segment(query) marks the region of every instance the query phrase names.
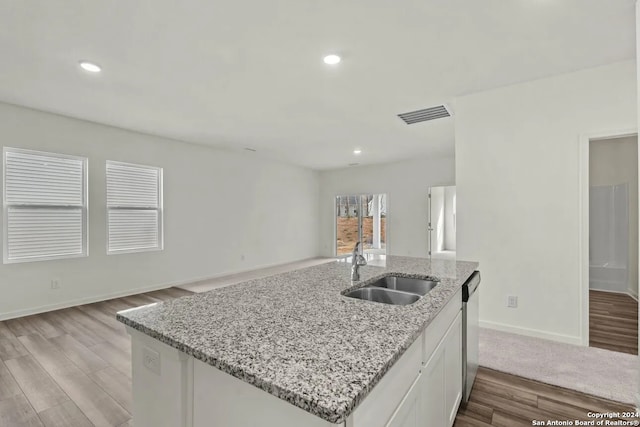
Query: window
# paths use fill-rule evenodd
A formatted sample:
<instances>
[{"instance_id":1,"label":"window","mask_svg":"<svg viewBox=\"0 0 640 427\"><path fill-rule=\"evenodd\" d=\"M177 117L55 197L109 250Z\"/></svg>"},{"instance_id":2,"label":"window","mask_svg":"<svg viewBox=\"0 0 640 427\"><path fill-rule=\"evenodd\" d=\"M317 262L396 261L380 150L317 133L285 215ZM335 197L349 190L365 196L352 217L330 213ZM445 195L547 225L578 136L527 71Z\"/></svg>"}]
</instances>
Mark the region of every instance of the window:
<instances>
[{"instance_id":1,"label":"window","mask_svg":"<svg viewBox=\"0 0 640 427\"><path fill-rule=\"evenodd\" d=\"M146 251L163 249L162 214L162 168L124 163L107 160L106 165L107 197L108 237L107 251L109 254Z\"/></svg>"},{"instance_id":2,"label":"window","mask_svg":"<svg viewBox=\"0 0 640 427\"><path fill-rule=\"evenodd\" d=\"M4 179L3 205L4 215L4 246L3 259L4 263L11 263L87 256L87 158L4 147L3 151Z\"/></svg>"}]
</instances>

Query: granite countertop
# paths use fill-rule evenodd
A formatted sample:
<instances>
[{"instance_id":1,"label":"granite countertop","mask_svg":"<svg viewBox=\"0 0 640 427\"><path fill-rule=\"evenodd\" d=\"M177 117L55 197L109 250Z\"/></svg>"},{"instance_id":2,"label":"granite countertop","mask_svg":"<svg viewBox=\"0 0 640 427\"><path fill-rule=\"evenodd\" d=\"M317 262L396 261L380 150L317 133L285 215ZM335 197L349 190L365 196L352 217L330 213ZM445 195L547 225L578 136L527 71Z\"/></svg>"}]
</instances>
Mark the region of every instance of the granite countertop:
<instances>
[{"instance_id":1,"label":"granite countertop","mask_svg":"<svg viewBox=\"0 0 640 427\"><path fill-rule=\"evenodd\" d=\"M361 266L361 282L350 282L350 263L333 262L254 280L166 302L119 312L116 317L121 322L332 423L344 421L420 334L479 265L473 262L434 260L419 258L387 256L384 266ZM410 277L437 276L442 282L423 298L411 305L397 306L365 301L340 295L345 289L360 287L378 278L392 274Z\"/></svg>"}]
</instances>

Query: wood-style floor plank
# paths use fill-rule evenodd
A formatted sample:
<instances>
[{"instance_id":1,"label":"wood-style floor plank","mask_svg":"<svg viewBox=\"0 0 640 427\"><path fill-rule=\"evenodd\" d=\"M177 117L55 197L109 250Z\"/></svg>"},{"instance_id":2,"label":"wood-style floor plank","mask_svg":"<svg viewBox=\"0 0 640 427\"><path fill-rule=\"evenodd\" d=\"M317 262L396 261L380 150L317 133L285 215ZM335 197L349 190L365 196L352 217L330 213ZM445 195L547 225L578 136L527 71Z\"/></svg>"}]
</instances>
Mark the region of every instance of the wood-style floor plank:
<instances>
[{"instance_id":1,"label":"wood-style floor plank","mask_svg":"<svg viewBox=\"0 0 640 427\"><path fill-rule=\"evenodd\" d=\"M36 315L26 317L22 319L29 325L30 329L34 330L41 335L46 338L50 338L59 336L64 334L63 330L57 327L48 321L42 316Z\"/></svg>"},{"instance_id":2,"label":"wood-style floor plank","mask_svg":"<svg viewBox=\"0 0 640 427\"><path fill-rule=\"evenodd\" d=\"M13 427L42 427L43 425L38 416L24 395L21 394L4 400L0 400L0 426Z\"/></svg>"},{"instance_id":3,"label":"wood-style floor plank","mask_svg":"<svg viewBox=\"0 0 640 427\"><path fill-rule=\"evenodd\" d=\"M91 351L98 355L110 365L130 379L132 378L131 365L131 352L130 347L126 348L119 348L110 343L105 342L89 347Z\"/></svg>"},{"instance_id":4,"label":"wood-style floor plank","mask_svg":"<svg viewBox=\"0 0 640 427\"><path fill-rule=\"evenodd\" d=\"M36 412L40 412L60 404L70 399L57 384L31 355L27 355L22 357L5 362L7 367Z\"/></svg>"},{"instance_id":5,"label":"wood-style floor plank","mask_svg":"<svg viewBox=\"0 0 640 427\"><path fill-rule=\"evenodd\" d=\"M27 318L24 317L22 318L13 319L5 321L6 326L8 327L15 337L32 334L38 333L38 331L28 322Z\"/></svg>"},{"instance_id":6,"label":"wood-style floor plank","mask_svg":"<svg viewBox=\"0 0 640 427\"><path fill-rule=\"evenodd\" d=\"M638 351L638 303L627 294L589 290L589 346L637 355Z\"/></svg>"},{"instance_id":7,"label":"wood-style floor plank","mask_svg":"<svg viewBox=\"0 0 640 427\"><path fill-rule=\"evenodd\" d=\"M513 389L533 393L537 396L558 400L566 404L593 410L599 412L622 412L629 409L627 405L592 396L573 390L566 389L524 378L488 369L483 368L478 371L476 382L478 384L487 383L488 387L494 390L493 393L500 393L499 390L504 389L514 392ZM476 385L474 385L474 392Z\"/></svg>"},{"instance_id":8,"label":"wood-style floor plank","mask_svg":"<svg viewBox=\"0 0 640 427\"><path fill-rule=\"evenodd\" d=\"M0 321L0 339L3 338L15 338L15 336L9 329L4 321Z\"/></svg>"},{"instance_id":9,"label":"wood-style floor plank","mask_svg":"<svg viewBox=\"0 0 640 427\"><path fill-rule=\"evenodd\" d=\"M72 336L81 343L86 346L94 345L104 341L104 339L94 334L83 326L84 325L79 324L69 317L68 311L66 309L42 314L45 318L62 329L68 334Z\"/></svg>"},{"instance_id":10,"label":"wood-style floor plank","mask_svg":"<svg viewBox=\"0 0 640 427\"><path fill-rule=\"evenodd\" d=\"M125 329L124 325L116 320L115 316L100 309L98 304L92 304L88 305L75 307L81 311L94 319L103 323L108 327L112 329L117 333L122 333Z\"/></svg>"},{"instance_id":11,"label":"wood-style floor plank","mask_svg":"<svg viewBox=\"0 0 640 427\"><path fill-rule=\"evenodd\" d=\"M27 335L19 338L29 351L59 385L62 389L74 402L93 424L97 426L112 426L121 424L130 418L130 414L125 410L110 396L65 356L55 345L38 335Z\"/></svg>"},{"instance_id":12,"label":"wood-style floor plank","mask_svg":"<svg viewBox=\"0 0 640 427\"><path fill-rule=\"evenodd\" d=\"M27 355L28 353L24 347L16 337L8 337L6 338L0 338L0 360L6 361L12 359Z\"/></svg>"},{"instance_id":13,"label":"wood-style floor plank","mask_svg":"<svg viewBox=\"0 0 640 427\"><path fill-rule=\"evenodd\" d=\"M90 378L111 396L126 410L130 413L132 413L132 381L129 377L112 367L108 367L100 371L95 372L89 375Z\"/></svg>"},{"instance_id":14,"label":"wood-style floor plank","mask_svg":"<svg viewBox=\"0 0 640 427\"><path fill-rule=\"evenodd\" d=\"M22 390L21 389L15 380L13 376L4 363L0 359L0 401L22 394Z\"/></svg>"},{"instance_id":15,"label":"wood-style floor plank","mask_svg":"<svg viewBox=\"0 0 640 427\"><path fill-rule=\"evenodd\" d=\"M68 313L71 319L80 323L94 335L102 338L101 343L105 342L109 342L118 347L123 348L130 345L130 340L128 335L118 332L113 329L108 327L101 322L88 315L82 311L75 308L73 309L69 309Z\"/></svg>"},{"instance_id":16,"label":"wood-style floor plank","mask_svg":"<svg viewBox=\"0 0 640 427\"><path fill-rule=\"evenodd\" d=\"M177 289L116 299L0 322L0 426L14 427L33 426L60 427L111 426L132 427L131 342L125 328L115 317L117 311L151 303L165 301L193 293Z\"/></svg>"},{"instance_id":17,"label":"wood-style floor plank","mask_svg":"<svg viewBox=\"0 0 640 427\"><path fill-rule=\"evenodd\" d=\"M534 420L556 420L560 421L591 420L587 412L617 412L634 411L631 406L588 395L582 393L488 369L480 367L467 405L461 405L454 427L493 426L507 427L530 426ZM521 396L525 393L526 398L516 401L511 398Z\"/></svg>"},{"instance_id":18,"label":"wood-style floor plank","mask_svg":"<svg viewBox=\"0 0 640 427\"><path fill-rule=\"evenodd\" d=\"M454 423L454 427L491 427L492 424L487 423L459 412Z\"/></svg>"},{"instance_id":19,"label":"wood-style floor plank","mask_svg":"<svg viewBox=\"0 0 640 427\"><path fill-rule=\"evenodd\" d=\"M46 410L38 414L45 427L93 427L94 425L71 400L62 404Z\"/></svg>"},{"instance_id":20,"label":"wood-style floor plank","mask_svg":"<svg viewBox=\"0 0 640 427\"><path fill-rule=\"evenodd\" d=\"M56 337L50 339L50 341L57 345L68 358L85 373L92 373L108 367L108 363L86 347L70 335L67 334Z\"/></svg>"}]
</instances>

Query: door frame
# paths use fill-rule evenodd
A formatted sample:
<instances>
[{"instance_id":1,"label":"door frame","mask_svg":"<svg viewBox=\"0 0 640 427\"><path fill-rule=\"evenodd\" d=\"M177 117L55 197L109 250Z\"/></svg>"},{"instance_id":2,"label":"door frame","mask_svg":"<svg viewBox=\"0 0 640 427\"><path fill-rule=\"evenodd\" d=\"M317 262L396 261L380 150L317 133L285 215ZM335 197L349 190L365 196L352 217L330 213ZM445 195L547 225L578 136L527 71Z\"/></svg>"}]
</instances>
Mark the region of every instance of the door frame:
<instances>
[{"instance_id":1,"label":"door frame","mask_svg":"<svg viewBox=\"0 0 640 427\"><path fill-rule=\"evenodd\" d=\"M613 130L593 133L581 134L579 137L579 174L578 178L579 192L579 261L579 278L581 285L580 322L580 338L582 346L589 346L589 142L592 141L621 138L633 136L638 136L638 128L625 128L627 129ZM640 158L640 141L638 150Z\"/></svg>"}]
</instances>

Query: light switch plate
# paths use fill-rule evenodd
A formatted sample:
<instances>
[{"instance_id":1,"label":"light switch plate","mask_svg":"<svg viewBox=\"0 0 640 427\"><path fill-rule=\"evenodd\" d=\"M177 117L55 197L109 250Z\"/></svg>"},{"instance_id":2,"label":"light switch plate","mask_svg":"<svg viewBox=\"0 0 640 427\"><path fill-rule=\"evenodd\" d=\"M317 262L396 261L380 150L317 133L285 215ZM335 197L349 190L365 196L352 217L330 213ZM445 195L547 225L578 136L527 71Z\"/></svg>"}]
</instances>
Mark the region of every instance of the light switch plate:
<instances>
[{"instance_id":1,"label":"light switch plate","mask_svg":"<svg viewBox=\"0 0 640 427\"><path fill-rule=\"evenodd\" d=\"M147 347L143 347L142 353L143 359L143 365L151 371L157 374L157 375L161 375L161 360L160 355L158 352Z\"/></svg>"}]
</instances>

